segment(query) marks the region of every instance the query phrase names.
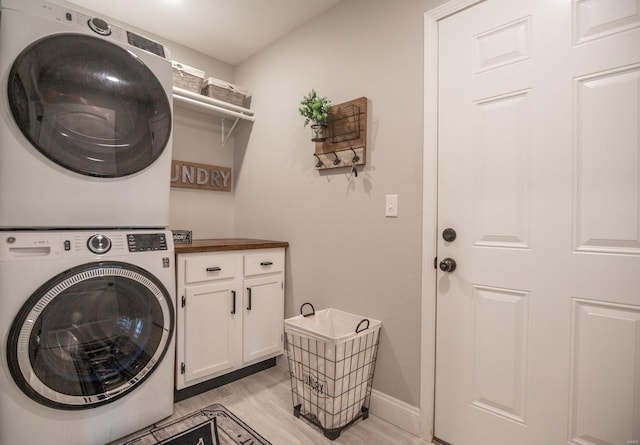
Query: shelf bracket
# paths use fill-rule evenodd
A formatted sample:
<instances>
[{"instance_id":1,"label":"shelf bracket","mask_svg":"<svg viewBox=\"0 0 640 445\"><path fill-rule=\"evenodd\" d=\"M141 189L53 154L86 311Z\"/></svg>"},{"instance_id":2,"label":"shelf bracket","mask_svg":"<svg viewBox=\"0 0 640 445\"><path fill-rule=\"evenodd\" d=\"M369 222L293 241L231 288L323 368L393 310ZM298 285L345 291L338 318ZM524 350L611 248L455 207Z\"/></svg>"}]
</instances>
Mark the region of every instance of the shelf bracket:
<instances>
[{"instance_id":1,"label":"shelf bracket","mask_svg":"<svg viewBox=\"0 0 640 445\"><path fill-rule=\"evenodd\" d=\"M235 119L231 127L226 135L225 134L225 118L221 118L221 146L224 147L236 126L239 120L239 118L235 118Z\"/></svg>"}]
</instances>

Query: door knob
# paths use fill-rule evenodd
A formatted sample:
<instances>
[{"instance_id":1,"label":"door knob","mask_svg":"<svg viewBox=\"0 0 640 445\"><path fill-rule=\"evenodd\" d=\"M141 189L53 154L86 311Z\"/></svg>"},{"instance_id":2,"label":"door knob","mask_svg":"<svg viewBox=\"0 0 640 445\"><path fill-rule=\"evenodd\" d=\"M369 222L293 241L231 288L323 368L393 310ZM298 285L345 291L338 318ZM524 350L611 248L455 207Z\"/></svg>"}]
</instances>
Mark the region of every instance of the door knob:
<instances>
[{"instance_id":1,"label":"door knob","mask_svg":"<svg viewBox=\"0 0 640 445\"><path fill-rule=\"evenodd\" d=\"M444 240L448 242L452 242L456 239L457 235L456 231L452 228L448 228L444 230L442 235Z\"/></svg>"},{"instance_id":2,"label":"door knob","mask_svg":"<svg viewBox=\"0 0 640 445\"><path fill-rule=\"evenodd\" d=\"M453 272L456 268L456 262L454 259L450 258L444 258L439 264L439 268L444 272Z\"/></svg>"}]
</instances>

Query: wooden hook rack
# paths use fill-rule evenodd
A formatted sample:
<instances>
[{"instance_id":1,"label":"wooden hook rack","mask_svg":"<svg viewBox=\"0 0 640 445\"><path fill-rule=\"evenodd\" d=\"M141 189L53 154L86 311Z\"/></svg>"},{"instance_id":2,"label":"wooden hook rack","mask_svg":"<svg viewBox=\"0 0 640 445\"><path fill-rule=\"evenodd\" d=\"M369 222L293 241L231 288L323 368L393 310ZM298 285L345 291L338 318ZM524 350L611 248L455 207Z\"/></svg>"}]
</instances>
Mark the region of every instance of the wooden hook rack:
<instances>
[{"instance_id":1,"label":"wooden hook rack","mask_svg":"<svg viewBox=\"0 0 640 445\"><path fill-rule=\"evenodd\" d=\"M317 170L322 170L357 166L366 164L367 107L369 102L365 96L357 99L332 106L329 112L329 116L325 133L327 138L324 142L315 142L315 166Z\"/></svg>"}]
</instances>

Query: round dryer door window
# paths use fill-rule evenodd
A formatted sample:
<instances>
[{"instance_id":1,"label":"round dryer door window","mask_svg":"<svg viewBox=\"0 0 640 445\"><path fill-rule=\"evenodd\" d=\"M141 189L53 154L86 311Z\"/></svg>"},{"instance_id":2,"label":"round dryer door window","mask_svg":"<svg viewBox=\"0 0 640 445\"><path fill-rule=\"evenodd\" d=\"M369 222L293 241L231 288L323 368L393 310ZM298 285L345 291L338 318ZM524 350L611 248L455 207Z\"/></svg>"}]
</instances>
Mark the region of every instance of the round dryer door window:
<instances>
[{"instance_id":1,"label":"round dryer door window","mask_svg":"<svg viewBox=\"0 0 640 445\"><path fill-rule=\"evenodd\" d=\"M12 114L21 131L34 147L47 157L65 168L84 175L100 177L119 177L133 174L152 164L162 153L169 140L171 129L171 108L165 90L153 72L133 53L99 38L74 34L59 34L36 41L20 53L13 65L8 78L8 98Z\"/></svg>"},{"instance_id":2,"label":"round dryer door window","mask_svg":"<svg viewBox=\"0 0 640 445\"><path fill-rule=\"evenodd\" d=\"M22 391L43 405L63 409L83 409L109 403L132 391L151 374L164 357L171 342L174 324L173 308L170 295L160 281L147 271L134 265L118 262L101 262L88 264L71 269L53 278L38 289L23 306L11 328L7 346L7 359L12 376Z\"/></svg>"}]
</instances>

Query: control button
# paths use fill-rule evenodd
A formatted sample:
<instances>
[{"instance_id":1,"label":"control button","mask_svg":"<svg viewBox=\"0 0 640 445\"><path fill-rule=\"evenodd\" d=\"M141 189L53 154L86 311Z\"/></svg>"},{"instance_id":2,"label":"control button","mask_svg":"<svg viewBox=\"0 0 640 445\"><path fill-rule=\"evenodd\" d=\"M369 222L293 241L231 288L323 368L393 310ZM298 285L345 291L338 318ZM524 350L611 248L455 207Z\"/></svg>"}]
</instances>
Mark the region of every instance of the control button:
<instances>
[{"instance_id":1,"label":"control button","mask_svg":"<svg viewBox=\"0 0 640 445\"><path fill-rule=\"evenodd\" d=\"M90 237L87 242L87 246L90 251L96 254L103 254L107 252L111 249L111 240L107 237L101 234L97 234Z\"/></svg>"},{"instance_id":2,"label":"control button","mask_svg":"<svg viewBox=\"0 0 640 445\"><path fill-rule=\"evenodd\" d=\"M111 29L109 24L105 21L99 18L93 18L88 21L89 28L95 32L100 35L107 36L111 34Z\"/></svg>"},{"instance_id":3,"label":"control button","mask_svg":"<svg viewBox=\"0 0 640 445\"><path fill-rule=\"evenodd\" d=\"M66 251L70 251L71 249L71 244L70 240L65 240L64 243L64 250Z\"/></svg>"},{"instance_id":4,"label":"control button","mask_svg":"<svg viewBox=\"0 0 640 445\"><path fill-rule=\"evenodd\" d=\"M71 21L73 20L71 12L70 14L68 11L65 15L65 17L67 21Z\"/></svg>"},{"instance_id":5,"label":"control button","mask_svg":"<svg viewBox=\"0 0 640 445\"><path fill-rule=\"evenodd\" d=\"M136 238L134 234L128 234L127 237L128 248L129 252L134 252L137 250L136 245Z\"/></svg>"}]
</instances>

